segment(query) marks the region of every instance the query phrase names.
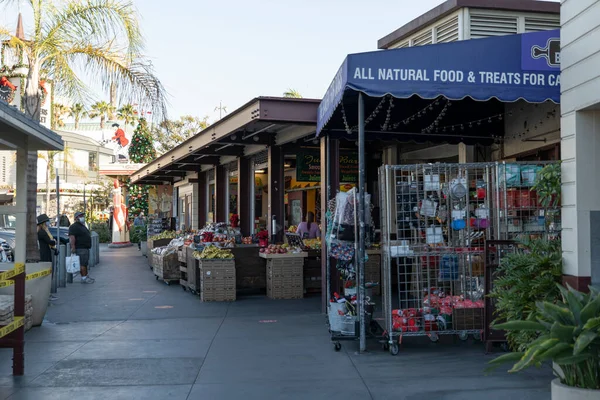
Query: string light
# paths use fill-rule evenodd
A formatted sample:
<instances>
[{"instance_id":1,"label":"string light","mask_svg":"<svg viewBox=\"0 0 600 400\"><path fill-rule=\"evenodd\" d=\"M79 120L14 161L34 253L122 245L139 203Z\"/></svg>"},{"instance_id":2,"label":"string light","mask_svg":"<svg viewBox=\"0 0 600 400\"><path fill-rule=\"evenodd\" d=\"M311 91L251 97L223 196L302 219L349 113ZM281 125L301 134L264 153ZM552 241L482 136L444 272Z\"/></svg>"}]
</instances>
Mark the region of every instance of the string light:
<instances>
[{"instance_id":1,"label":"string light","mask_svg":"<svg viewBox=\"0 0 600 400\"><path fill-rule=\"evenodd\" d=\"M407 125L412 121L413 121L417 118L419 118L426 115L428 111L432 111L434 107L434 105L438 105L440 100L436 99L413 115L407 117L400 122L399 122L392 124L392 129L394 130L398 128L401 124Z\"/></svg>"},{"instance_id":2,"label":"string light","mask_svg":"<svg viewBox=\"0 0 600 400\"><path fill-rule=\"evenodd\" d=\"M393 97L390 96L388 109L387 110L386 114L386 118L383 125L381 126L381 130L383 131L387 131L390 122L392 109L394 108Z\"/></svg>"},{"instance_id":3,"label":"string light","mask_svg":"<svg viewBox=\"0 0 600 400\"><path fill-rule=\"evenodd\" d=\"M444 131L447 129L455 130L457 128L464 130L466 125L468 125L468 128L472 128L475 123L478 127L484 122L490 124L497 120L498 121L502 121L504 116L503 114L496 114L487 117L457 124L451 125L447 125L440 128Z\"/></svg>"},{"instance_id":4,"label":"string light","mask_svg":"<svg viewBox=\"0 0 600 400\"><path fill-rule=\"evenodd\" d=\"M446 114L447 110L451 106L451 102L448 100L446 100L446 103L439 114L430 125L422 130L421 133L429 133L433 132L434 128L437 132L439 130L438 126L440 122Z\"/></svg>"},{"instance_id":5,"label":"string light","mask_svg":"<svg viewBox=\"0 0 600 400\"><path fill-rule=\"evenodd\" d=\"M342 116L345 129L347 133L347 134L351 135L352 134L352 130L349 125L347 121L347 119L345 111L344 103L342 101L341 106Z\"/></svg>"},{"instance_id":6,"label":"string light","mask_svg":"<svg viewBox=\"0 0 600 400\"><path fill-rule=\"evenodd\" d=\"M382 98L382 99L379 103L374 110L365 121L365 127L377 116L379 112L383 107L384 102L387 100L387 95Z\"/></svg>"}]
</instances>

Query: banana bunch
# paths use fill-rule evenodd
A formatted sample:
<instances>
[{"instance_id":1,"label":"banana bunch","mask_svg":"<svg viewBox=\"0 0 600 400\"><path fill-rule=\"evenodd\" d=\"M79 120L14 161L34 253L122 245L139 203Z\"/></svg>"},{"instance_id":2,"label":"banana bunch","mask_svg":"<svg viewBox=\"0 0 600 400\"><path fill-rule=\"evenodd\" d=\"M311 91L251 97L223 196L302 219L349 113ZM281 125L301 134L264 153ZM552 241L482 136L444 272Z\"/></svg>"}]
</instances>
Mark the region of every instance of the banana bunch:
<instances>
[{"instance_id":1,"label":"banana bunch","mask_svg":"<svg viewBox=\"0 0 600 400\"><path fill-rule=\"evenodd\" d=\"M198 259L231 259L234 257L232 252L230 250L216 247L217 246L207 246L203 250L197 258L196 255L197 252L194 252L194 257Z\"/></svg>"},{"instance_id":2,"label":"banana bunch","mask_svg":"<svg viewBox=\"0 0 600 400\"><path fill-rule=\"evenodd\" d=\"M171 239L173 239L177 236L175 231L164 231L159 234L153 236L148 239L150 240Z\"/></svg>"}]
</instances>

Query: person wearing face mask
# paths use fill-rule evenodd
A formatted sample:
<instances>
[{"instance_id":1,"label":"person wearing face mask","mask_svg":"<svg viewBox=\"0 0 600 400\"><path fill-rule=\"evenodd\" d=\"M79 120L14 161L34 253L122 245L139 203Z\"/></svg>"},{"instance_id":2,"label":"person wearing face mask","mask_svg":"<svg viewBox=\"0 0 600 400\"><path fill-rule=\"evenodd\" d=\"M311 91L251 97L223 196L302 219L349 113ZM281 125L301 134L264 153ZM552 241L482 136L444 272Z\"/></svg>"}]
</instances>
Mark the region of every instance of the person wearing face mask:
<instances>
[{"instance_id":1,"label":"person wearing face mask","mask_svg":"<svg viewBox=\"0 0 600 400\"><path fill-rule=\"evenodd\" d=\"M71 250L71 253L79 256L80 260L80 265L81 283L86 284L90 284L95 282L95 280L88 276L88 271L89 259L91 244L91 233L85 225L85 216L83 212L77 212L75 215L75 221L69 228L69 238Z\"/></svg>"},{"instance_id":2,"label":"person wearing face mask","mask_svg":"<svg viewBox=\"0 0 600 400\"><path fill-rule=\"evenodd\" d=\"M49 218L46 214L42 214L37 217L37 230L39 247L40 255L40 261L45 262L52 262L52 252L56 250L56 242L50 232L48 228L48 224Z\"/></svg>"}]
</instances>

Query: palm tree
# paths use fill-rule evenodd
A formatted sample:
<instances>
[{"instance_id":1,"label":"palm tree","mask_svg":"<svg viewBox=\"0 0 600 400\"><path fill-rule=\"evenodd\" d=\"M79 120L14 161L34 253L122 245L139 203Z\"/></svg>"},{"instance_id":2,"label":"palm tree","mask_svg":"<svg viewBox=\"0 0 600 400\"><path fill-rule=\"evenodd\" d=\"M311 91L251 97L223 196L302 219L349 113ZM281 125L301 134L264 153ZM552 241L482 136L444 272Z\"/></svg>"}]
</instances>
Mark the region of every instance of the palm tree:
<instances>
[{"instance_id":1,"label":"palm tree","mask_svg":"<svg viewBox=\"0 0 600 400\"><path fill-rule=\"evenodd\" d=\"M7 39L6 43L23 53L28 69L24 97L24 112L35 121L40 121L42 99L39 78L50 79L57 83L57 94L76 101L84 102L91 98L91 92L76 72L77 67L84 66L85 73L104 85L104 90L108 91L110 83L114 82L121 95L128 97L128 101L140 104L144 108L153 108L154 115L160 118L166 116L166 94L161 83L154 75L152 65L143 56L143 40L138 23L136 11L132 2L125 0L27 0L26 4L31 8L34 24L31 37L27 39L13 35L11 30L0 27L0 37ZM37 152L31 151L28 157L27 180L27 206L29 210L36 210L37 174ZM36 236L36 214L30 211L27 215L27 260L39 261ZM16 0L0 0L0 4L14 3Z\"/></svg>"},{"instance_id":2,"label":"palm tree","mask_svg":"<svg viewBox=\"0 0 600 400\"><path fill-rule=\"evenodd\" d=\"M95 118L100 117L100 128L103 129L105 128L105 122L108 117L115 111L113 106L105 101L100 101L92 104L89 114L90 118Z\"/></svg>"},{"instance_id":3,"label":"palm tree","mask_svg":"<svg viewBox=\"0 0 600 400\"><path fill-rule=\"evenodd\" d=\"M86 110L85 111L85 106L81 103L75 103L70 109L69 116L74 118L75 124L75 130L79 130L79 125L81 118L85 118L88 114Z\"/></svg>"},{"instance_id":4,"label":"palm tree","mask_svg":"<svg viewBox=\"0 0 600 400\"><path fill-rule=\"evenodd\" d=\"M65 125L63 118L66 115L70 113L70 108L64 104L54 103L53 106L53 118L52 125L54 128L59 127L64 127Z\"/></svg>"},{"instance_id":5,"label":"palm tree","mask_svg":"<svg viewBox=\"0 0 600 400\"><path fill-rule=\"evenodd\" d=\"M125 133L128 125L134 126L134 122L138 119L138 114L133 105L129 104L126 104L117 110L117 116L119 119L124 121L125 125Z\"/></svg>"},{"instance_id":6,"label":"palm tree","mask_svg":"<svg viewBox=\"0 0 600 400\"><path fill-rule=\"evenodd\" d=\"M61 153L60 151L47 151L38 153L38 158L46 161L47 164L45 180L46 194L46 214L50 214L49 208L50 206L50 184L56 177L56 168L55 164L57 155ZM85 177L87 176L87 172L76 164L73 154L66 145L62 152L65 171L66 175L68 169L74 171L78 176Z\"/></svg>"},{"instance_id":7,"label":"palm tree","mask_svg":"<svg viewBox=\"0 0 600 400\"><path fill-rule=\"evenodd\" d=\"M221 101L219 104L219 106L215 107L214 112L219 111L219 117L221 120L222 116L223 111L226 115L227 113L227 107L226 105L222 105Z\"/></svg>"},{"instance_id":8,"label":"palm tree","mask_svg":"<svg viewBox=\"0 0 600 400\"><path fill-rule=\"evenodd\" d=\"M303 98L303 96L297 90L293 89L290 88L290 89L283 93L283 97L288 98Z\"/></svg>"}]
</instances>

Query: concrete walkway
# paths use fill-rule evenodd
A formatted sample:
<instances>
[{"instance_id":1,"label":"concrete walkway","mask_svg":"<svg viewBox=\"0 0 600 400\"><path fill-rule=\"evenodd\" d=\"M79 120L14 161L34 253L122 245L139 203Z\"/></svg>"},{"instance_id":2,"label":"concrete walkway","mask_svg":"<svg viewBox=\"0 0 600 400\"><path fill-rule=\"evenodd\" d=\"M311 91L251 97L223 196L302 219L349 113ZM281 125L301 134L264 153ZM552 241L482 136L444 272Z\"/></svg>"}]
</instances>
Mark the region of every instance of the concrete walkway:
<instances>
[{"instance_id":1,"label":"concrete walkway","mask_svg":"<svg viewBox=\"0 0 600 400\"><path fill-rule=\"evenodd\" d=\"M345 343L341 353L334 352L319 308L320 298L300 300L274 301L261 297L240 298L236 303L204 303L178 286L168 286L155 280L144 259L136 248L114 250L102 247L101 265L91 271L97 282L93 285L72 284L58 292L59 299L48 310L46 323L26 334L26 376L18 378L11 377L11 351L0 349L0 399L22 400L71 399L144 399L217 399L221 400L282 399L425 399L528 400L549 399L550 372L546 370L514 375L499 372L486 377L482 371L491 356L485 356L481 344L455 342L451 339L437 344L416 340L405 342L399 356L392 357L373 343L368 354L356 355L356 343Z\"/></svg>"}]
</instances>

